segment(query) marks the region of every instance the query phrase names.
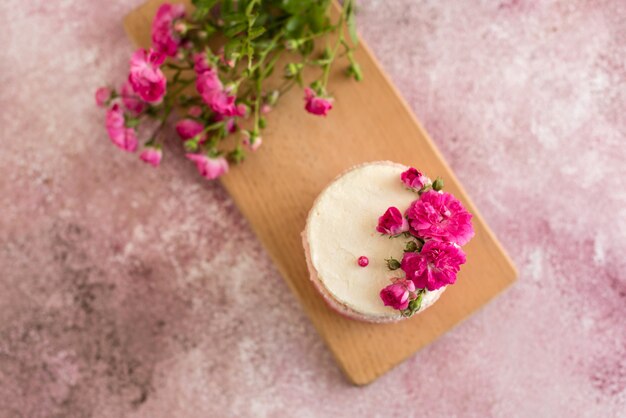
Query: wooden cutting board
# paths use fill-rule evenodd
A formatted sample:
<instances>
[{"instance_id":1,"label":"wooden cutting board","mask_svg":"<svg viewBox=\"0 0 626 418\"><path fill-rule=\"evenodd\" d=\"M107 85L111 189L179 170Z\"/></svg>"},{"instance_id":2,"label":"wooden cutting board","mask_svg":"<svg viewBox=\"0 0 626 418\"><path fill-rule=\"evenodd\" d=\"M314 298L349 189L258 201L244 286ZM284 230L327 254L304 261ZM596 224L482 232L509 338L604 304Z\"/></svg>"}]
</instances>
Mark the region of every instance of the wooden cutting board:
<instances>
[{"instance_id":1,"label":"wooden cutting board","mask_svg":"<svg viewBox=\"0 0 626 418\"><path fill-rule=\"evenodd\" d=\"M263 133L264 145L242 165L235 167L221 181L253 228L255 232L332 352L339 365L351 382L360 385L369 383L465 319L513 282L516 277L515 267L483 220L430 138L422 128L365 44L361 42L355 55L363 70L364 81L358 83L344 76L340 64L331 75L329 90L336 99L333 109L325 119L309 115L303 109L303 94L299 88L292 89L268 116L268 127ZM434 306L422 314L396 324L376 325L346 319L327 307L310 282L301 242L301 232L305 225L305 218L316 196L337 174L354 165L375 160L390 160L417 167L432 177L440 176L445 179L446 190L456 195L474 215L475 237L465 248L468 261L463 267L456 284L448 289ZM151 22L156 10L163 0L151 0L129 14L124 21L125 30L136 45L149 48Z\"/></svg>"}]
</instances>

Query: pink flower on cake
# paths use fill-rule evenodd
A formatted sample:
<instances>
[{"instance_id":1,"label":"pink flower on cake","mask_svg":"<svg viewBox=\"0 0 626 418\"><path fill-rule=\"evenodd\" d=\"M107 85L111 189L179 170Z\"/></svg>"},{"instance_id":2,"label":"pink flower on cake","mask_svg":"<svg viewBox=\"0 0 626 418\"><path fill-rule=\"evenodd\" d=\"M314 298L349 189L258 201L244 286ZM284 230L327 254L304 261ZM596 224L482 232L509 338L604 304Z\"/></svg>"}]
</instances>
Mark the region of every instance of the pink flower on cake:
<instances>
[{"instance_id":1,"label":"pink flower on cake","mask_svg":"<svg viewBox=\"0 0 626 418\"><path fill-rule=\"evenodd\" d=\"M227 160L223 157L209 157L205 155L197 154L186 154L187 158L194 162L198 170L202 176L208 179L214 179L226 173L229 167Z\"/></svg>"},{"instance_id":2,"label":"pink flower on cake","mask_svg":"<svg viewBox=\"0 0 626 418\"><path fill-rule=\"evenodd\" d=\"M446 193L441 193L431 190L422 194L419 199L413 202L406 212L411 228L411 232L422 238L453 242L459 245L465 245L474 235L473 227L471 222L472 216L453 195Z\"/></svg>"},{"instance_id":3,"label":"pink flower on cake","mask_svg":"<svg viewBox=\"0 0 626 418\"><path fill-rule=\"evenodd\" d=\"M424 245L421 252L405 252L401 263L402 270L405 271L407 279L412 280L416 287L420 289L426 288L430 291L436 290L444 286L455 283L457 274L461 265L467 261L464 252L458 247L451 243L438 241L429 240Z\"/></svg>"},{"instance_id":4,"label":"pink flower on cake","mask_svg":"<svg viewBox=\"0 0 626 418\"><path fill-rule=\"evenodd\" d=\"M107 103L111 97L111 90L107 87L101 87L96 90L95 97L95 99L97 106L101 107L105 107Z\"/></svg>"},{"instance_id":5,"label":"pink flower on cake","mask_svg":"<svg viewBox=\"0 0 626 418\"><path fill-rule=\"evenodd\" d=\"M129 81L125 81L127 82L122 86L120 93L123 103L126 108L132 112L136 114L140 113L144 110L146 105L138 96L134 91Z\"/></svg>"},{"instance_id":6,"label":"pink flower on cake","mask_svg":"<svg viewBox=\"0 0 626 418\"><path fill-rule=\"evenodd\" d=\"M380 290L380 297L384 304L398 310L403 310L407 308L409 304L410 293L415 291L415 286L412 281L404 279L400 279Z\"/></svg>"},{"instance_id":7,"label":"pink flower on cake","mask_svg":"<svg viewBox=\"0 0 626 418\"><path fill-rule=\"evenodd\" d=\"M409 230L409 224L406 218L402 214L397 207L389 207L385 213L378 219L378 225L376 228L377 231L383 234L393 235L397 235L401 233L405 232Z\"/></svg>"},{"instance_id":8,"label":"pink flower on cake","mask_svg":"<svg viewBox=\"0 0 626 418\"><path fill-rule=\"evenodd\" d=\"M332 109L332 99L328 98L324 98L317 96L313 90L309 88L305 88L305 98L304 96L305 104L305 110L310 113L315 115L326 116L328 112Z\"/></svg>"},{"instance_id":9,"label":"pink flower on cake","mask_svg":"<svg viewBox=\"0 0 626 418\"><path fill-rule=\"evenodd\" d=\"M121 149L125 151L132 152L136 150L138 142L137 141L135 130L131 128L127 128L125 125L124 115L118 104L114 104L107 112L106 117L106 128L112 142Z\"/></svg>"},{"instance_id":10,"label":"pink flower on cake","mask_svg":"<svg viewBox=\"0 0 626 418\"><path fill-rule=\"evenodd\" d=\"M175 21L185 16L185 10L183 5L179 4L170 4L166 3L160 6L153 21L152 28L152 39L154 47L157 51L169 56L175 56L181 42L180 38L174 29Z\"/></svg>"},{"instance_id":11,"label":"pink flower on cake","mask_svg":"<svg viewBox=\"0 0 626 418\"><path fill-rule=\"evenodd\" d=\"M128 79L134 91L139 95L141 99L149 103L159 103L165 94L167 81L160 67L166 57L162 53L151 50L147 51L139 48L133 55L130 62L130 73Z\"/></svg>"},{"instance_id":12,"label":"pink flower on cake","mask_svg":"<svg viewBox=\"0 0 626 418\"><path fill-rule=\"evenodd\" d=\"M408 188L413 190L418 191L422 188L429 182L428 178L415 168L412 167L405 171L401 175L401 180Z\"/></svg>"},{"instance_id":13,"label":"pink flower on cake","mask_svg":"<svg viewBox=\"0 0 626 418\"><path fill-rule=\"evenodd\" d=\"M194 120L190 119L184 119L177 122L177 123L175 128L182 140L187 140L192 138L201 133L204 129L204 125ZM204 142L206 139L206 133L197 141L200 143Z\"/></svg>"},{"instance_id":14,"label":"pink flower on cake","mask_svg":"<svg viewBox=\"0 0 626 418\"><path fill-rule=\"evenodd\" d=\"M139 157L143 161L155 167L159 166L162 158L162 150L159 148L152 147L148 147L142 151Z\"/></svg>"}]
</instances>

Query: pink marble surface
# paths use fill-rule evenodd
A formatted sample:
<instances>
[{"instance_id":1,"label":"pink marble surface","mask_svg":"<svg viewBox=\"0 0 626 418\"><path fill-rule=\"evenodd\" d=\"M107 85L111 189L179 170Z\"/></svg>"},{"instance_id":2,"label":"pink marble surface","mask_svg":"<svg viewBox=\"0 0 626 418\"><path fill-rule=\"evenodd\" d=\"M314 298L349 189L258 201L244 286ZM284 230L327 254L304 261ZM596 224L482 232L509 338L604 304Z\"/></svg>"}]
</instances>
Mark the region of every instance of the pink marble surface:
<instances>
[{"instance_id":1,"label":"pink marble surface","mask_svg":"<svg viewBox=\"0 0 626 418\"><path fill-rule=\"evenodd\" d=\"M468 416L530 417L534 416L619 417L626 412L626 181L626 4L622 1L403 1L360 0L360 31L422 121L519 267L520 279L516 286L457 328L366 388L352 387L344 380L334 361L222 187L201 180L179 154L171 154L157 171L114 149L105 137L102 112L93 106L92 92L102 81L123 79L131 49L119 22L139 1L6 1L2 2L0 64L0 208L0 417L239 417Z\"/></svg>"}]
</instances>

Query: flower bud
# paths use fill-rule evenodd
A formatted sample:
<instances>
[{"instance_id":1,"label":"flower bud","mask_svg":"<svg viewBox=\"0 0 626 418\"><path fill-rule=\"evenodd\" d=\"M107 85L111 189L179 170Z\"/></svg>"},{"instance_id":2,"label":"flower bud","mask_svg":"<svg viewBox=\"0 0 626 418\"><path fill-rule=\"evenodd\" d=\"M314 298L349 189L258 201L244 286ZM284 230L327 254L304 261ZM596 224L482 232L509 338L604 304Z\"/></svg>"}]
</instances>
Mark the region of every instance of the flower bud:
<instances>
[{"instance_id":1,"label":"flower bud","mask_svg":"<svg viewBox=\"0 0 626 418\"><path fill-rule=\"evenodd\" d=\"M184 21L180 20L174 24L174 31L183 36L187 33L188 29L188 27L186 23Z\"/></svg>"},{"instance_id":2,"label":"flower bud","mask_svg":"<svg viewBox=\"0 0 626 418\"><path fill-rule=\"evenodd\" d=\"M288 63L285 70L286 77L290 78L295 76L300 73L303 67L303 65L298 63Z\"/></svg>"},{"instance_id":3,"label":"flower bud","mask_svg":"<svg viewBox=\"0 0 626 418\"><path fill-rule=\"evenodd\" d=\"M95 99L97 106L102 107L106 107L109 103L112 98L112 92L110 88L106 87L101 87L96 90L95 97Z\"/></svg>"},{"instance_id":4,"label":"flower bud","mask_svg":"<svg viewBox=\"0 0 626 418\"><path fill-rule=\"evenodd\" d=\"M444 182L442 178L441 177L437 177L437 179L433 182L432 187L435 191L439 191L443 189L444 185Z\"/></svg>"},{"instance_id":5,"label":"flower bud","mask_svg":"<svg viewBox=\"0 0 626 418\"><path fill-rule=\"evenodd\" d=\"M401 264L400 262L392 257L390 258L385 260L387 263L388 268L391 270L397 270L399 267L400 269Z\"/></svg>"},{"instance_id":6,"label":"flower bud","mask_svg":"<svg viewBox=\"0 0 626 418\"><path fill-rule=\"evenodd\" d=\"M363 78L361 69L358 63L354 62L355 63L351 63L347 70L347 74L350 76L355 77L353 78L357 81L362 81Z\"/></svg>"},{"instance_id":7,"label":"flower bud","mask_svg":"<svg viewBox=\"0 0 626 418\"><path fill-rule=\"evenodd\" d=\"M273 90L267 97L267 104L271 106L274 106L276 103L279 97L279 93L280 94L278 90Z\"/></svg>"},{"instance_id":8,"label":"flower bud","mask_svg":"<svg viewBox=\"0 0 626 418\"><path fill-rule=\"evenodd\" d=\"M406 243L405 250L403 251L408 252L413 252L417 251L418 247L417 243L414 241L410 241Z\"/></svg>"}]
</instances>

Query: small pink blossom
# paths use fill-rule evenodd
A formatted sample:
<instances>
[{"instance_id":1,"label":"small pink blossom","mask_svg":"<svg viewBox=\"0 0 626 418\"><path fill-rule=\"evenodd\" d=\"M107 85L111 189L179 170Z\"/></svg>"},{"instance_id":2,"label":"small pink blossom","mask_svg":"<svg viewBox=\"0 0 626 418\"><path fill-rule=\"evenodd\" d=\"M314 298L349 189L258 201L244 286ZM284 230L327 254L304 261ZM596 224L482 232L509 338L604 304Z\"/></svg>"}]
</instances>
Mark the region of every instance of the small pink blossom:
<instances>
[{"instance_id":1,"label":"small pink blossom","mask_svg":"<svg viewBox=\"0 0 626 418\"><path fill-rule=\"evenodd\" d=\"M230 117L232 118L228 118L225 125L227 132L232 133L236 132L238 127L236 123L236 121L234 117Z\"/></svg>"},{"instance_id":2,"label":"small pink blossom","mask_svg":"<svg viewBox=\"0 0 626 418\"><path fill-rule=\"evenodd\" d=\"M254 152L258 150L262 144L262 138L261 136L257 136L253 138L251 138L250 134L246 131L244 131L244 136L242 140L242 144L249 149Z\"/></svg>"},{"instance_id":3,"label":"small pink blossom","mask_svg":"<svg viewBox=\"0 0 626 418\"><path fill-rule=\"evenodd\" d=\"M134 91L139 95L141 99L149 103L159 103L165 96L167 80L160 67L166 57L161 53L153 50L147 51L143 49L139 49L133 55L130 62L130 73L128 79Z\"/></svg>"},{"instance_id":4,"label":"small pink blossom","mask_svg":"<svg viewBox=\"0 0 626 418\"><path fill-rule=\"evenodd\" d=\"M382 289L380 292L380 297L384 304L398 310L404 310L409 306L410 293L415 291L415 286L412 281L404 279L400 279Z\"/></svg>"},{"instance_id":5,"label":"small pink blossom","mask_svg":"<svg viewBox=\"0 0 626 418\"><path fill-rule=\"evenodd\" d=\"M229 167L227 160L223 157L209 157L205 155L187 153L186 157L195 163L200 174L204 177L211 180L219 177L227 172Z\"/></svg>"},{"instance_id":6,"label":"small pink blossom","mask_svg":"<svg viewBox=\"0 0 626 418\"><path fill-rule=\"evenodd\" d=\"M210 107L213 112L223 116L244 116L247 110L246 106L242 104L236 105L236 95L231 95L229 89L225 89L221 81L215 68L211 67L202 54L198 54L194 57L195 65L195 69L197 73L196 88L205 103Z\"/></svg>"},{"instance_id":7,"label":"small pink blossom","mask_svg":"<svg viewBox=\"0 0 626 418\"><path fill-rule=\"evenodd\" d=\"M406 214L409 220L411 232L422 238L444 241L449 241L460 245L464 245L474 236L474 232L471 221L472 216L453 195L443 192L441 193L431 190L422 194L419 199L413 202L407 210Z\"/></svg>"},{"instance_id":8,"label":"small pink blossom","mask_svg":"<svg viewBox=\"0 0 626 418\"><path fill-rule=\"evenodd\" d=\"M110 100L111 96L111 89L107 87L101 87L96 90L95 97L95 99L97 106L101 107L105 107L108 101Z\"/></svg>"},{"instance_id":9,"label":"small pink blossom","mask_svg":"<svg viewBox=\"0 0 626 418\"><path fill-rule=\"evenodd\" d=\"M152 147L148 147L142 151L139 157L143 161L155 167L159 166L162 158L162 150L159 148Z\"/></svg>"},{"instance_id":10,"label":"small pink blossom","mask_svg":"<svg viewBox=\"0 0 626 418\"><path fill-rule=\"evenodd\" d=\"M187 140L192 138L196 136L201 133L205 129L204 125L197 121L190 119L183 119L178 121L175 128L178 134L182 140ZM199 143L203 142L207 139L206 134L199 138Z\"/></svg>"},{"instance_id":11,"label":"small pink blossom","mask_svg":"<svg viewBox=\"0 0 626 418\"><path fill-rule=\"evenodd\" d=\"M127 128L125 125L124 115L118 104L114 104L111 108L107 110L106 117L106 128L112 142L121 149L125 151L132 152L136 150L138 143L135 130L131 128Z\"/></svg>"},{"instance_id":12,"label":"small pink blossom","mask_svg":"<svg viewBox=\"0 0 626 418\"><path fill-rule=\"evenodd\" d=\"M194 117L198 118L199 117L202 115L202 108L199 106L191 106L188 110L188 115Z\"/></svg>"},{"instance_id":13,"label":"small pink blossom","mask_svg":"<svg viewBox=\"0 0 626 418\"><path fill-rule=\"evenodd\" d=\"M235 117L229 117L218 114L216 114L215 117L215 121L219 122L220 121L225 121L225 128L227 132L232 133L236 132L238 128Z\"/></svg>"},{"instance_id":14,"label":"small pink blossom","mask_svg":"<svg viewBox=\"0 0 626 418\"><path fill-rule=\"evenodd\" d=\"M260 109L261 113L266 114L270 113L270 112L272 109L272 107L268 104L263 104Z\"/></svg>"},{"instance_id":15,"label":"small pink blossom","mask_svg":"<svg viewBox=\"0 0 626 418\"><path fill-rule=\"evenodd\" d=\"M220 61L222 64L231 68L233 68L235 65L235 61L231 59L226 59L224 52L224 48L223 47L219 50L218 54Z\"/></svg>"},{"instance_id":16,"label":"small pink blossom","mask_svg":"<svg viewBox=\"0 0 626 418\"><path fill-rule=\"evenodd\" d=\"M429 181L429 179L419 171L412 167L405 171L401 175L401 181L409 188L418 191L424 187Z\"/></svg>"},{"instance_id":17,"label":"small pink blossom","mask_svg":"<svg viewBox=\"0 0 626 418\"><path fill-rule=\"evenodd\" d=\"M408 231L409 227L408 221L396 207L389 207L385 213L378 219L378 224L376 230L382 234L395 235Z\"/></svg>"},{"instance_id":18,"label":"small pink blossom","mask_svg":"<svg viewBox=\"0 0 626 418\"><path fill-rule=\"evenodd\" d=\"M359 256L357 262L360 267L365 267L369 264L369 260L368 257L364 256Z\"/></svg>"},{"instance_id":19,"label":"small pink blossom","mask_svg":"<svg viewBox=\"0 0 626 418\"><path fill-rule=\"evenodd\" d=\"M199 75L206 71L215 71L213 67L211 61L210 63L207 57L205 52L201 53L197 53L193 55L194 67L194 71Z\"/></svg>"},{"instance_id":20,"label":"small pink blossom","mask_svg":"<svg viewBox=\"0 0 626 418\"><path fill-rule=\"evenodd\" d=\"M121 87L120 93L124 106L130 111L136 114L140 113L145 109L146 105L138 96L134 91L128 79L125 84Z\"/></svg>"},{"instance_id":21,"label":"small pink blossom","mask_svg":"<svg viewBox=\"0 0 626 418\"><path fill-rule=\"evenodd\" d=\"M159 7L152 24L152 40L155 50L169 56L173 56L177 53L181 40L178 33L174 30L175 21L185 16L185 10L183 4L171 4L165 3Z\"/></svg>"},{"instance_id":22,"label":"small pink blossom","mask_svg":"<svg viewBox=\"0 0 626 418\"><path fill-rule=\"evenodd\" d=\"M412 280L417 288L421 289L425 288L431 291L436 290L444 286L455 283L457 274L460 269L460 266L466 262L466 257L463 251L452 243L439 241L429 240L424 245L419 253L413 252L405 252L401 264L402 271L405 271L407 279Z\"/></svg>"},{"instance_id":23,"label":"small pink blossom","mask_svg":"<svg viewBox=\"0 0 626 418\"><path fill-rule=\"evenodd\" d=\"M332 109L332 99L328 98L324 98L316 96L315 92L309 88L305 88L305 107L306 111L312 114L317 115L326 116L328 112Z\"/></svg>"}]
</instances>

